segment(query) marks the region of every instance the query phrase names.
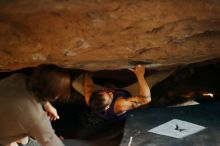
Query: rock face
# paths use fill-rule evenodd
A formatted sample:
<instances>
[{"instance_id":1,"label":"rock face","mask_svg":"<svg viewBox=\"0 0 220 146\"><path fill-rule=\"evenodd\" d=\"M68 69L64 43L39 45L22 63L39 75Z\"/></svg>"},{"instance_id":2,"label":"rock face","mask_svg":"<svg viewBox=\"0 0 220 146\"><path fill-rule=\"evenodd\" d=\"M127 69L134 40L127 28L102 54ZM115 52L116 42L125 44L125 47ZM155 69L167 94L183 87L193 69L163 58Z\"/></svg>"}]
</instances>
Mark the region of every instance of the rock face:
<instances>
[{"instance_id":1,"label":"rock face","mask_svg":"<svg viewBox=\"0 0 220 146\"><path fill-rule=\"evenodd\" d=\"M90 1L72 0L2 0L0 2L0 71L10 71L26 67L31 67L43 63L51 63L68 68L93 70L110 69L119 69L133 66L137 63L143 63L148 67L154 67L174 65L188 64L213 59L220 58L220 0L186 0L182 1L178 0L92 0Z\"/></svg>"}]
</instances>

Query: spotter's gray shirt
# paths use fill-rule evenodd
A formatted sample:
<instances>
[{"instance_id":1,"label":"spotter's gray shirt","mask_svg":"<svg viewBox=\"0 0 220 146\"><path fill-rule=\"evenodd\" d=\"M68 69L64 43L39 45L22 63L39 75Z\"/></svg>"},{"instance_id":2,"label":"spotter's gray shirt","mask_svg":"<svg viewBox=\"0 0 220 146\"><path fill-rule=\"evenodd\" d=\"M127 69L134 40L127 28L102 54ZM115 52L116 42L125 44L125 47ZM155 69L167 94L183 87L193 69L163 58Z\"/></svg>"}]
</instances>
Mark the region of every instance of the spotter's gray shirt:
<instances>
[{"instance_id":1,"label":"spotter's gray shirt","mask_svg":"<svg viewBox=\"0 0 220 146\"><path fill-rule=\"evenodd\" d=\"M60 139L56 136L54 131L48 118L41 105L37 100L33 93L27 90L27 76L20 74L14 74L4 79L0 80L0 146L9 144L13 142L26 136L30 136L34 138L43 146L64 146Z\"/></svg>"}]
</instances>

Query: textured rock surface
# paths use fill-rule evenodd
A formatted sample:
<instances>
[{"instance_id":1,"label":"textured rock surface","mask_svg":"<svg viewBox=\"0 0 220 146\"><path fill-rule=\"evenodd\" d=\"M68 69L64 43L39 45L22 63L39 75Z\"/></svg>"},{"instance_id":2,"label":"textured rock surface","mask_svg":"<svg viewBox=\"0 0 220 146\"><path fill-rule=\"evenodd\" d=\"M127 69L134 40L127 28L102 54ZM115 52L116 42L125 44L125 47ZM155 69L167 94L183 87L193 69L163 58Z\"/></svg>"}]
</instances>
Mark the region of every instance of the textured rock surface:
<instances>
[{"instance_id":1,"label":"textured rock surface","mask_svg":"<svg viewBox=\"0 0 220 146\"><path fill-rule=\"evenodd\" d=\"M134 65L136 61L140 61L148 66L172 65L187 64L211 59L220 58L220 0L186 0L182 1L178 0L92 0L92 1L70 0L0 0L0 71L9 71L27 67L35 66L42 63L53 63L64 67L93 70L126 68Z\"/></svg>"}]
</instances>

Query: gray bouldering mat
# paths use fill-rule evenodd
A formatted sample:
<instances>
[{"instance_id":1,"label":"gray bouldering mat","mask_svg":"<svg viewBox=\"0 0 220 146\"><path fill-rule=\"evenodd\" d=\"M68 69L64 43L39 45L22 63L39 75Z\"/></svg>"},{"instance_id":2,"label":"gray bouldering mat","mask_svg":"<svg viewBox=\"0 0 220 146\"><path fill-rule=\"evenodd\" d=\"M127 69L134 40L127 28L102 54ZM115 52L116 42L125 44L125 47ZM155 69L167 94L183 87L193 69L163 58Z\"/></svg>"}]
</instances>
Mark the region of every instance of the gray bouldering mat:
<instances>
[{"instance_id":1,"label":"gray bouldering mat","mask_svg":"<svg viewBox=\"0 0 220 146\"><path fill-rule=\"evenodd\" d=\"M93 146L91 145L87 142L82 140L72 139L66 139L62 142L66 145L64 146Z\"/></svg>"},{"instance_id":2,"label":"gray bouldering mat","mask_svg":"<svg viewBox=\"0 0 220 146\"><path fill-rule=\"evenodd\" d=\"M216 102L217 103L209 103L197 105L183 107L151 108L146 108L140 109L130 112L125 127L124 134L120 145L123 146L183 146L187 145L192 146L192 145L207 146L215 146L220 145L220 103Z\"/></svg>"}]
</instances>

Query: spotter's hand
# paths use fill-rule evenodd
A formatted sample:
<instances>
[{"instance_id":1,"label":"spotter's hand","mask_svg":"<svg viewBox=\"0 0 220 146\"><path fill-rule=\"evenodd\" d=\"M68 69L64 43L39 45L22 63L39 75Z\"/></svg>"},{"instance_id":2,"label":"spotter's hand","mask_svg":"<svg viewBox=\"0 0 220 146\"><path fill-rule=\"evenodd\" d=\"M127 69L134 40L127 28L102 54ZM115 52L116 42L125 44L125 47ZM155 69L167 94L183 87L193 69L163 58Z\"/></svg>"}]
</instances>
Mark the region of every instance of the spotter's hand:
<instances>
[{"instance_id":1,"label":"spotter's hand","mask_svg":"<svg viewBox=\"0 0 220 146\"><path fill-rule=\"evenodd\" d=\"M51 121L54 121L60 118L58 114L56 109L48 102L47 101L45 105L44 103L44 108L46 113L47 113L48 116Z\"/></svg>"}]
</instances>

